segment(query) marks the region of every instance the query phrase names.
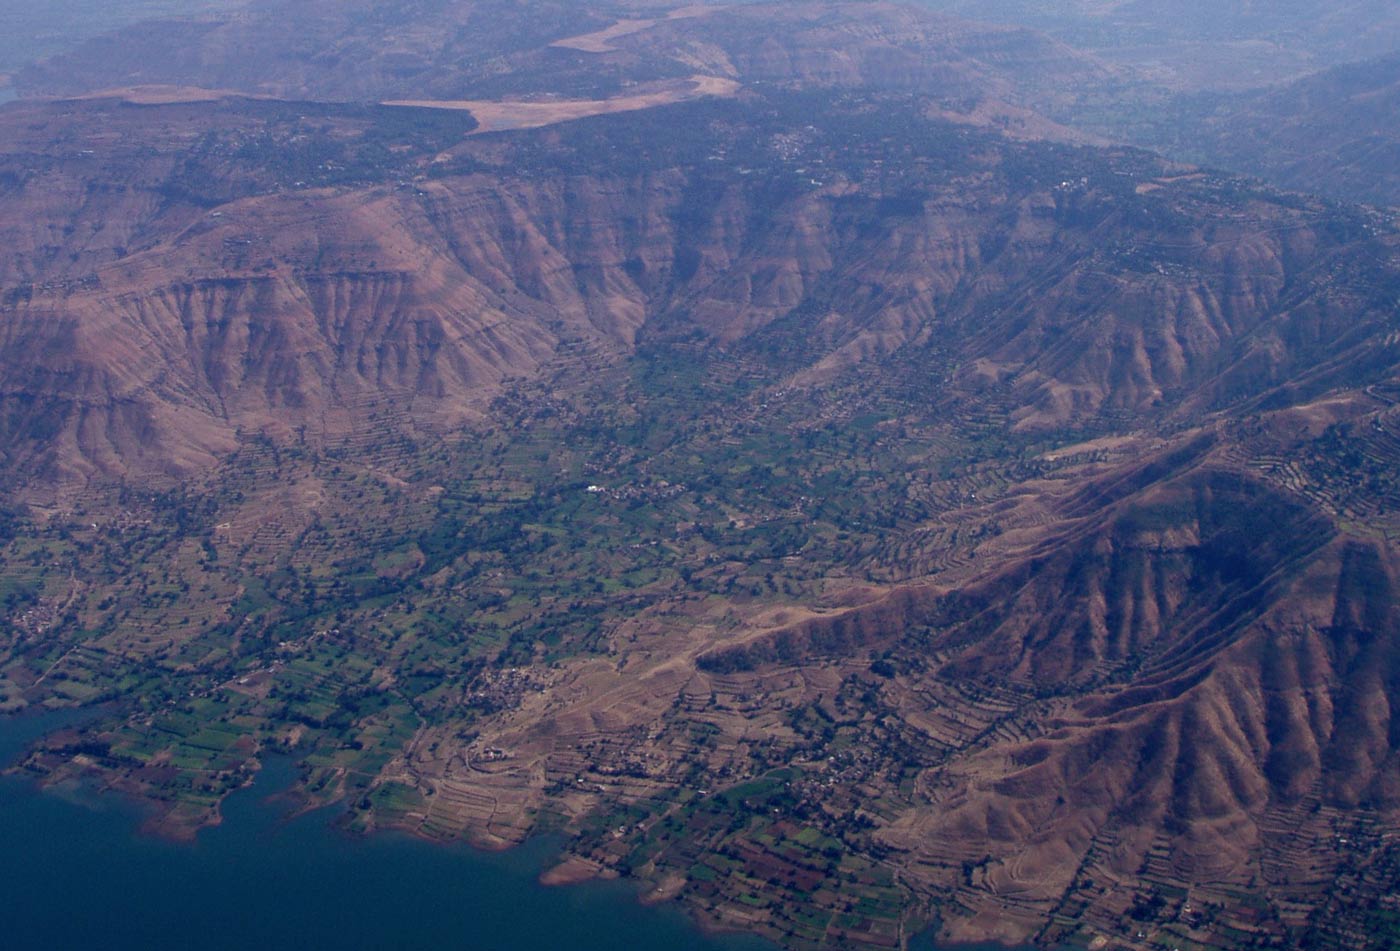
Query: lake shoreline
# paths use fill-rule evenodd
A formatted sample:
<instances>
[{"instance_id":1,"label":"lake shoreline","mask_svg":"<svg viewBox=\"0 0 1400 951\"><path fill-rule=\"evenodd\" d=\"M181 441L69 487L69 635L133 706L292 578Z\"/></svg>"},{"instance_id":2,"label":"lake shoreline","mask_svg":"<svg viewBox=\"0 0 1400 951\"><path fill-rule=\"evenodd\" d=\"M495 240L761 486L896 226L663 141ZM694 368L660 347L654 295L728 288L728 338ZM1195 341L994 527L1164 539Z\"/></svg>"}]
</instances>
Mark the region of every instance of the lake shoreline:
<instances>
[{"instance_id":1,"label":"lake shoreline","mask_svg":"<svg viewBox=\"0 0 1400 951\"><path fill-rule=\"evenodd\" d=\"M466 840L434 839L411 829L384 826L366 831L350 829L344 820L351 813L346 800L320 801L299 792L300 768L295 752L275 750L262 753L248 782L224 796L212 820L196 824L171 822L171 810L122 784L93 782L101 773L81 773L52 784L16 764L35 741L97 717L97 712L72 708L0 717L0 798L17 804L42 811L77 810L99 823L131 853L155 853L175 862L189 862L230 843L300 839L313 843L313 848L335 853L388 853L414 856L412 866L443 865L457 873L485 869L504 870L519 891L516 900L554 901L584 914L607 908L624 917L657 915L657 920L681 929L697 949L742 949L746 951L773 951L777 948L759 922L749 924L709 913L682 898L686 878L673 874L655 880L619 877L615 871L567 851L565 838L556 831L487 849ZM1029 947L991 943L942 945L927 931L909 942L915 951L1031 951ZM0 841L4 840L4 824L13 810L0 810ZM672 936L665 951L690 947Z\"/></svg>"},{"instance_id":2,"label":"lake shoreline","mask_svg":"<svg viewBox=\"0 0 1400 951\"><path fill-rule=\"evenodd\" d=\"M67 710L0 718L0 848L27 861L0 866L0 886L14 912L7 918L7 940L18 946L100 946L117 951L159 946L163 935L198 932L211 936L205 951L260 946L261 951L293 951L327 928L353 935L345 948L509 947L523 951L555 950L564 936L577 951L603 951L621 944L672 951L772 951L773 945L746 935L721 938L702 933L678 907L646 908L631 881L590 881L555 889L539 882L564 844L558 836L542 836L503 852L484 852L464 842L433 841L388 828L360 835L338 822L344 803L317 807L287 793L301 777L293 755L266 755L252 781L226 796L218 823L180 841L152 833L142 798L96 784L45 784L30 771L12 768L36 740L80 721L92 712Z\"/></svg>"}]
</instances>

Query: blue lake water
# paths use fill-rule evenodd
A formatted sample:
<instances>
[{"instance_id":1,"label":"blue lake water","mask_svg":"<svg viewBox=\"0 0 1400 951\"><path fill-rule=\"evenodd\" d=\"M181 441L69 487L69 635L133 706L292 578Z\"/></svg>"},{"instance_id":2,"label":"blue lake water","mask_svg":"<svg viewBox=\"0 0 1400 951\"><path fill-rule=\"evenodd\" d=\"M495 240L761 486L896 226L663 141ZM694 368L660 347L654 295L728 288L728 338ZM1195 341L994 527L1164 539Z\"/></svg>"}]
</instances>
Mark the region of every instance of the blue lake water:
<instances>
[{"instance_id":1,"label":"blue lake water","mask_svg":"<svg viewBox=\"0 0 1400 951\"><path fill-rule=\"evenodd\" d=\"M308 948L465 951L774 951L775 945L749 936L703 935L676 907L644 908L626 883L595 883L564 888L542 888L536 876L556 853L547 841L503 853L484 853L462 846L442 846L398 835L351 836L334 828L332 812L311 813L289 820L266 797L292 783L296 772L290 759L273 759L253 787L235 794L225 805L223 825L202 832L195 843L173 843L139 833L138 808L127 800L77 791L40 793L21 777L0 777L0 946L7 948L99 948L109 951L197 948L201 951L304 951ZM9 766L36 737L84 716L70 713L0 721L0 765ZM934 951L934 944L921 939L915 948Z\"/></svg>"},{"instance_id":2,"label":"blue lake water","mask_svg":"<svg viewBox=\"0 0 1400 951\"><path fill-rule=\"evenodd\" d=\"M270 763L255 786L234 796L227 804L224 824L202 833L194 844L171 843L138 833L139 815L131 804L112 796L41 794L20 778L0 778L0 944L7 948L206 949L273 951L327 947L342 949L598 949L664 949L668 951L770 951L775 946L751 937L702 935L678 909L641 907L623 882L553 889L537 885L537 874L554 853L545 842L497 855L431 844L401 836L354 837L333 829L330 814L308 814L286 822L265 796L293 779L293 766L285 760ZM44 728L58 724L0 720L0 761L8 763Z\"/></svg>"}]
</instances>

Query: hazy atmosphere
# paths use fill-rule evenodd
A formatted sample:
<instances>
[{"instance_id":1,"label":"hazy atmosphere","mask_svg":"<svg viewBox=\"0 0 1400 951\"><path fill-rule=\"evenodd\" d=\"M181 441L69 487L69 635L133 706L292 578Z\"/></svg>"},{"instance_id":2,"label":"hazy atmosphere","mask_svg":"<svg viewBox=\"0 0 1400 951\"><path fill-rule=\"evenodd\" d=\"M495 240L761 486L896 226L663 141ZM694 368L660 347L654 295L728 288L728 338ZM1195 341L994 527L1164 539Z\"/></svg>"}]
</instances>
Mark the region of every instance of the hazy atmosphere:
<instances>
[{"instance_id":1,"label":"hazy atmosphere","mask_svg":"<svg viewBox=\"0 0 1400 951\"><path fill-rule=\"evenodd\" d=\"M365 947L1133 951L1400 948L1400 108L1400 7L1388 0L768 2L673 4L643 0L292 0L0 3L0 800L0 847L14 855L6 933L25 947L301 947L342 931Z\"/></svg>"},{"instance_id":2,"label":"hazy atmosphere","mask_svg":"<svg viewBox=\"0 0 1400 951\"><path fill-rule=\"evenodd\" d=\"M25 63L72 48L84 40L111 30L152 18L174 16L191 16L219 10L228 10L243 5L237 0L63 0L40 3L0 0L0 72L12 71Z\"/></svg>"}]
</instances>

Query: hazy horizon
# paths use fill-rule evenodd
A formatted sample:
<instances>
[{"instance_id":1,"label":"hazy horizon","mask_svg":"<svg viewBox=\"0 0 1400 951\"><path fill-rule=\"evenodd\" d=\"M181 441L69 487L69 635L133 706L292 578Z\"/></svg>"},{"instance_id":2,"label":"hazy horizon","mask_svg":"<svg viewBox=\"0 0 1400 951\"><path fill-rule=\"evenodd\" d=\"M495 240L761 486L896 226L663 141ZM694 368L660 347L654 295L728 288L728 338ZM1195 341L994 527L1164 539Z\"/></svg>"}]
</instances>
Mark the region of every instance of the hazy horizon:
<instances>
[{"instance_id":1,"label":"hazy horizon","mask_svg":"<svg viewBox=\"0 0 1400 951\"><path fill-rule=\"evenodd\" d=\"M35 4L26 0L0 0L0 74L14 71L29 63L74 47L93 36L153 17L194 14L210 10L231 8L243 5L246 0L55 0L42 4Z\"/></svg>"}]
</instances>

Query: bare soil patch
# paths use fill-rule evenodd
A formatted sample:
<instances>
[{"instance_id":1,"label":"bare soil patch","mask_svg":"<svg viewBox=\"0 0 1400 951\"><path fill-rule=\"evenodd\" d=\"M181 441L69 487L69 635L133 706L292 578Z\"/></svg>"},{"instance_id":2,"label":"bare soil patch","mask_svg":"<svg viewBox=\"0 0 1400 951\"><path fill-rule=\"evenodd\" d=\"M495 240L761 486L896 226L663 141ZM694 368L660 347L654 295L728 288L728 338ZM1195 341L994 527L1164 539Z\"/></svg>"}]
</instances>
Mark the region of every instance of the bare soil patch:
<instances>
[{"instance_id":1,"label":"bare soil patch","mask_svg":"<svg viewBox=\"0 0 1400 951\"><path fill-rule=\"evenodd\" d=\"M651 28L664 21L710 15L716 8L698 4L681 8L672 12L666 18L636 19L624 19L600 31L555 41L551 47L570 49L589 53L602 54L616 51L613 41Z\"/></svg>"},{"instance_id":2,"label":"bare soil patch","mask_svg":"<svg viewBox=\"0 0 1400 951\"><path fill-rule=\"evenodd\" d=\"M720 77L698 75L663 84L647 92L598 100L559 99L544 100L397 100L383 103L388 106L469 111L480 124L473 134L536 128L598 115L635 111L711 96L731 96L741 87L736 81Z\"/></svg>"},{"instance_id":3,"label":"bare soil patch","mask_svg":"<svg viewBox=\"0 0 1400 951\"><path fill-rule=\"evenodd\" d=\"M258 96L235 90L216 89L188 86L160 85L144 85L103 90L78 97L80 99L114 99L138 105L167 105L185 103L212 102L230 98L263 99L272 97Z\"/></svg>"}]
</instances>

